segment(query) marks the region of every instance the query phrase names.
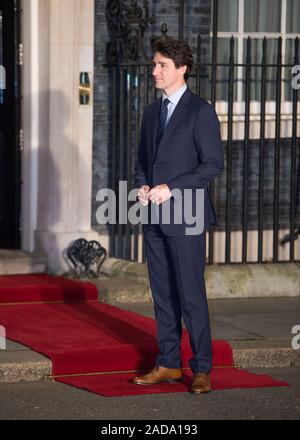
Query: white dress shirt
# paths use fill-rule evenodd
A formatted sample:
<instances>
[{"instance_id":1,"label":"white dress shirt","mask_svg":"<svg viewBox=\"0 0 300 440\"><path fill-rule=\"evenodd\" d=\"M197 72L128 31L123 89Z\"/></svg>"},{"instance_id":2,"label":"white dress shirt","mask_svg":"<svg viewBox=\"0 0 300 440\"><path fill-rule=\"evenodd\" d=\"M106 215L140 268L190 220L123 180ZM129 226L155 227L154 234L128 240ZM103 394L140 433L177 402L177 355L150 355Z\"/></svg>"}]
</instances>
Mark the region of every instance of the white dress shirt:
<instances>
[{"instance_id":1,"label":"white dress shirt","mask_svg":"<svg viewBox=\"0 0 300 440\"><path fill-rule=\"evenodd\" d=\"M185 83L183 86L170 96L167 96L164 92L162 95L163 100L167 98L170 102L167 107L168 111L168 114L166 124L167 125L179 101L182 96L186 90L187 89L187 85Z\"/></svg>"}]
</instances>

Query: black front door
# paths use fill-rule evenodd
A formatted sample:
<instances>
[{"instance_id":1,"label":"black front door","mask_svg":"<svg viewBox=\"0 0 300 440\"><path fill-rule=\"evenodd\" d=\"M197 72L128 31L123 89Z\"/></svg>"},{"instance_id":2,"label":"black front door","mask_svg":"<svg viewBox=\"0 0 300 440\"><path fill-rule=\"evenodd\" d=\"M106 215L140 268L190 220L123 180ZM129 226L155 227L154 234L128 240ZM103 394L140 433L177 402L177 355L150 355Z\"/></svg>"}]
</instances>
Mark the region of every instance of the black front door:
<instances>
[{"instance_id":1,"label":"black front door","mask_svg":"<svg viewBox=\"0 0 300 440\"><path fill-rule=\"evenodd\" d=\"M18 61L19 55L19 20L20 14L19 1L11 0L0 0L0 248L15 249L20 248L20 68Z\"/></svg>"}]
</instances>

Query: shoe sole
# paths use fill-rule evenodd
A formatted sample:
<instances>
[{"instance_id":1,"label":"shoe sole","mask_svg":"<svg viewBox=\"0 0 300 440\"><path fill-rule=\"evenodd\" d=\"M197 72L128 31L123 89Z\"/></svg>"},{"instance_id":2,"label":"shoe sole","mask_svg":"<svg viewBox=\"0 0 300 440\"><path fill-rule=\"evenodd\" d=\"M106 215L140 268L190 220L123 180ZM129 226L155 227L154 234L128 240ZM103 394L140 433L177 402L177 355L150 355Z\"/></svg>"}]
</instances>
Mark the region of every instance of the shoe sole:
<instances>
[{"instance_id":1,"label":"shoe sole","mask_svg":"<svg viewBox=\"0 0 300 440\"><path fill-rule=\"evenodd\" d=\"M158 382L150 383L135 381L131 382L134 384L141 385L156 385L162 383L180 383L182 382L182 378L178 379L174 379L164 380Z\"/></svg>"},{"instance_id":2,"label":"shoe sole","mask_svg":"<svg viewBox=\"0 0 300 440\"><path fill-rule=\"evenodd\" d=\"M211 392L213 390L198 391L196 391L190 390L190 393L195 394L206 394Z\"/></svg>"}]
</instances>

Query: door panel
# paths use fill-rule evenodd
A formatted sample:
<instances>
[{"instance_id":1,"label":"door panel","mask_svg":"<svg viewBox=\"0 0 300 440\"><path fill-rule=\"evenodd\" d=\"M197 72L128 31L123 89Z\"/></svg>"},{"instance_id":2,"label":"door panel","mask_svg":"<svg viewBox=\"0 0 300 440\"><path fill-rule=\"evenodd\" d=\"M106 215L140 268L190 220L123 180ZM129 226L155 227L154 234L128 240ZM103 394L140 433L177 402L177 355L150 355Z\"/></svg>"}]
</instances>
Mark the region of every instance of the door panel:
<instances>
[{"instance_id":1,"label":"door panel","mask_svg":"<svg viewBox=\"0 0 300 440\"><path fill-rule=\"evenodd\" d=\"M19 114L20 106L20 74L17 62L20 8L19 7L19 1L9 0L0 0L0 94L0 248L15 249L20 247L20 233L19 229L20 221L20 154L18 142L20 125L20 118Z\"/></svg>"}]
</instances>

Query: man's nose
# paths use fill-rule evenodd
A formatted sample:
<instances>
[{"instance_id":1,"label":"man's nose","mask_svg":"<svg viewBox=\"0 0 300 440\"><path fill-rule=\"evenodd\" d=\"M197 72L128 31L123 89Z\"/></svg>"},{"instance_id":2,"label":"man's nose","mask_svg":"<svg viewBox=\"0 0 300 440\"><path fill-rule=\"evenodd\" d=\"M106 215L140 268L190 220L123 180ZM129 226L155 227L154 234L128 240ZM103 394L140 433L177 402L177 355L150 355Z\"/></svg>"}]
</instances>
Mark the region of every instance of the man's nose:
<instances>
[{"instance_id":1,"label":"man's nose","mask_svg":"<svg viewBox=\"0 0 300 440\"><path fill-rule=\"evenodd\" d=\"M154 66L156 67L153 67L152 75L155 76L157 76L159 73L159 66Z\"/></svg>"}]
</instances>

